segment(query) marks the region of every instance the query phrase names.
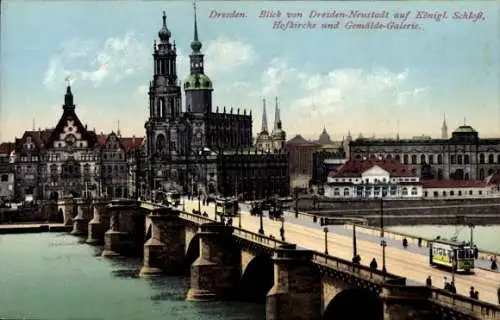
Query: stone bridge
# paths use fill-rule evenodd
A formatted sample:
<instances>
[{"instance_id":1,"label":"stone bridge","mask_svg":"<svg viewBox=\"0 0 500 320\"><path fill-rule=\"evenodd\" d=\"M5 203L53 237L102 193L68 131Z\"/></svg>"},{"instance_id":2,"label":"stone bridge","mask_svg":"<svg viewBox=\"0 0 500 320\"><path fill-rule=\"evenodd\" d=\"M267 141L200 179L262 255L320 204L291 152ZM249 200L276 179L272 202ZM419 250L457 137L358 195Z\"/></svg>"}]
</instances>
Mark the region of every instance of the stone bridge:
<instances>
[{"instance_id":1,"label":"stone bridge","mask_svg":"<svg viewBox=\"0 0 500 320\"><path fill-rule=\"evenodd\" d=\"M142 253L144 262L140 272L140 276L171 275L190 275L190 284L186 299L195 300L235 299L249 301L265 302L267 320L309 319L383 319L387 320L474 319L500 319L500 307L437 289L420 286L408 286L404 278L360 265L354 265L349 261L309 250L303 250L295 244L288 243L243 229L226 225L204 216L180 211L174 208L148 202L139 202L131 200L95 201L93 203L77 200L71 204L63 203L60 207L71 211L75 216L69 215L73 224L73 234L87 237L87 242L94 244L104 244L103 256L124 255Z\"/></svg>"}]
</instances>

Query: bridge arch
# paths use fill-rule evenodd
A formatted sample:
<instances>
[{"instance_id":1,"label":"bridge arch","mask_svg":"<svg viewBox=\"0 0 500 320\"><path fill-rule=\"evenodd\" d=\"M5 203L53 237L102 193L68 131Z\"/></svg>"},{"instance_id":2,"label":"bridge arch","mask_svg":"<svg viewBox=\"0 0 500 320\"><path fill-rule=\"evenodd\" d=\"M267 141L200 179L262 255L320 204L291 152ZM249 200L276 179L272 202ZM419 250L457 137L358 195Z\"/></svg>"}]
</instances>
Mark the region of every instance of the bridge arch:
<instances>
[{"instance_id":1,"label":"bridge arch","mask_svg":"<svg viewBox=\"0 0 500 320\"><path fill-rule=\"evenodd\" d=\"M349 320L353 319L376 320L382 320L384 317L384 310L382 301L375 293L371 292L368 289L356 288L354 289L346 289L337 294L328 304L324 312L322 319L325 320Z\"/></svg>"},{"instance_id":2,"label":"bridge arch","mask_svg":"<svg viewBox=\"0 0 500 320\"><path fill-rule=\"evenodd\" d=\"M195 234L192 238L186 245L185 266L186 264L187 273L189 273L190 267L196 260L199 256L200 250L200 244L199 235Z\"/></svg>"},{"instance_id":3,"label":"bridge arch","mask_svg":"<svg viewBox=\"0 0 500 320\"><path fill-rule=\"evenodd\" d=\"M274 284L274 265L270 253L261 253L256 256L245 266L241 266L244 267L240 281L239 288L239 297L241 300L255 302L265 302L267 294Z\"/></svg>"}]
</instances>

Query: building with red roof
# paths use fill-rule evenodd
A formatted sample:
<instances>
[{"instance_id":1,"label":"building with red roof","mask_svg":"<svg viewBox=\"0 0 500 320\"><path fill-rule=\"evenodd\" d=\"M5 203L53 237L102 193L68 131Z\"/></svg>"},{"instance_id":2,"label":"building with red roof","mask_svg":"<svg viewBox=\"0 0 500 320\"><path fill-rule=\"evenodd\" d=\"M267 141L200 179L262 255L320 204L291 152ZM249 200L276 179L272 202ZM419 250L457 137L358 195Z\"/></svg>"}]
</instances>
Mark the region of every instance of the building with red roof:
<instances>
[{"instance_id":1,"label":"building with red roof","mask_svg":"<svg viewBox=\"0 0 500 320\"><path fill-rule=\"evenodd\" d=\"M108 195L114 197L129 197L134 191L131 170L134 166L136 151L140 151L143 146L143 138L135 137L122 137L119 132L108 134L98 134L93 130L88 130L87 126L82 123L77 115L70 86L68 86L64 99L63 112L56 126L50 129L25 131L21 138L16 138L14 142L8 142L0 144L0 196L9 200L22 201L65 197L70 195L79 197ZM11 185L12 190L9 194L4 192L10 187L3 183Z\"/></svg>"},{"instance_id":2,"label":"building with red roof","mask_svg":"<svg viewBox=\"0 0 500 320\"><path fill-rule=\"evenodd\" d=\"M395 160L383 159L363 159L361 160L349 160L335 171L330 173L327 179L327 183L325 189L325 196L333 198L417 198L422 198L422 185L419 177L413 174L406 166Z\"/></svg>"}]
</instances>

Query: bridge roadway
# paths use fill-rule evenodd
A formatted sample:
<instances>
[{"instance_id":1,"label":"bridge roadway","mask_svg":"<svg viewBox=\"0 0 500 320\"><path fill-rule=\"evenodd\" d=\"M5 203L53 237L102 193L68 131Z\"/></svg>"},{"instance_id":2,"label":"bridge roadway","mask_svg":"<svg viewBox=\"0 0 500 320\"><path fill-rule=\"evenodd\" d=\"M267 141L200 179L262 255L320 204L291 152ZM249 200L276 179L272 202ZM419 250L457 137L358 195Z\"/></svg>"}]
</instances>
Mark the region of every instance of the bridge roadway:
<instances>
[{"instance_id":1,"label":"bridge roadway","mask_svg":"<svg viewBox=\"0 0 500 320\"><path fill-rule=\"evenodd\" d=\"M451 273L447 271L438 269L430 266L428 257L396 247L386 246L386 267L388 272L405 277L414 282L423 284L429 274L432 278L434 286L442 288L444 277L451 281ZM475 268L474 275L455 274L455 282L458 293L467 296L471 285L479 292L480 300L498 305L497 289L500 284L500 273L495 273ZM285 240L290 243L294 243L299 247L321 252L325 252L325 235L322 229L302 225L288 221L284 224L285 234ZM328 251L330 255L339 257L351 261L353 252L352 243L352 237L328 232ZM362 257L361 264L368 265L374 257L377 261L378 267L382 269L382 250L380 244L375 242L357 239L357 252ZM248 207L243 205L241 219L242 228L254 232L258 232L260 225L260 218L249 214ZM263 222L265 235L273 235L276 239L280 239L280 232L281 222L264 218ZM185 203L185 211L198 210L198 200L191 200L183 199ZM201 205L201 212L206 211L210 218L215 218L215 208L213 202L208 206ZM238 226L238 219L236 216L233 220L233 225Z\"/></svg>"}]
</instances>

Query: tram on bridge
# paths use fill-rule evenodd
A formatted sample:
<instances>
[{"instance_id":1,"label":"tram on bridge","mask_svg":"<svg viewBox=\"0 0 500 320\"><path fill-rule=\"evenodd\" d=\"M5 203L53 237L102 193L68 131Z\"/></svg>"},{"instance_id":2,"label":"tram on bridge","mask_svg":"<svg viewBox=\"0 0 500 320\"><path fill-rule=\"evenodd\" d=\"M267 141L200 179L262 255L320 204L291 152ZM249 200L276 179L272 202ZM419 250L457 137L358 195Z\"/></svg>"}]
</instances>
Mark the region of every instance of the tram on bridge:
<instances>
[{"instance_id":1,"label":"tram on bridge","mask_svg":"<svg viewBox=\"0 0 500 320\"><path fill-rule=\"evenodd\" d=\"M469 245L468 243L442 239L436 239L429 242L429 260L431 266L442 267L449 269L451 269L456 272L462 272L469 273L473 271L474 267L474 248Z\"/></svg>"},{"instance_id":2,"label":"tram on bridge","mask_svg":"<svg viewBox=\"0 0 500 320\"><path fill-rule=\"evenodd\" d=\"M239 202L237 198L235 197L216 197L215 200L215 210L217 215L224 217L224 216L233 217L237 216L239 211Z\"/></svg>"},{"instance_id":3,"label":"tram on bridge","mask_svg":"<svg viewBox=\"0 0 500 320\"><path fill-rule=\"evenodd\" d=\"M157 191L153 191L153 198L155 202L159 202L166 205L171 205L176 206L180 205L181 194L179 192L175 191L171 191L155 190Z\"/></svg>"}]
</instances>

